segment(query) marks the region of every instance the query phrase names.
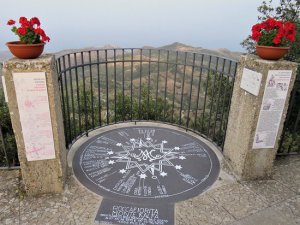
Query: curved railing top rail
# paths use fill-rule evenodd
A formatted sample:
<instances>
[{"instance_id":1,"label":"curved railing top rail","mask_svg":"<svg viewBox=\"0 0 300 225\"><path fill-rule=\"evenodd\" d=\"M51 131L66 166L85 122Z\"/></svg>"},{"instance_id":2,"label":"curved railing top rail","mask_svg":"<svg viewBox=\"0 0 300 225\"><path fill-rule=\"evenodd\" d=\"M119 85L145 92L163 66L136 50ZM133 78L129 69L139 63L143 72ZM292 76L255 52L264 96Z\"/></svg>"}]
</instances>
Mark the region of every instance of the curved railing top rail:
<instances>
[{"instance_id":1,"label":"curved railing top rail","mask_svg":"<svg viewBox=\"0 0 300 225\"><path fill-rule=\"evenodd\" d=\"M62 73L80 67L109 63L135 62L167 64L171 65L196 67L204 69L223 73L224 75L234 76L236 67L238 61L231 58L198 52L182 51L178 51L166 49L133 48L112 48L108 49L93 49L77 51L75 50L57 57L57 61L62 61L61 68L58 69ZM74 57L74 63L71 62L71 57Z\"/></svg>"}]
</instances>

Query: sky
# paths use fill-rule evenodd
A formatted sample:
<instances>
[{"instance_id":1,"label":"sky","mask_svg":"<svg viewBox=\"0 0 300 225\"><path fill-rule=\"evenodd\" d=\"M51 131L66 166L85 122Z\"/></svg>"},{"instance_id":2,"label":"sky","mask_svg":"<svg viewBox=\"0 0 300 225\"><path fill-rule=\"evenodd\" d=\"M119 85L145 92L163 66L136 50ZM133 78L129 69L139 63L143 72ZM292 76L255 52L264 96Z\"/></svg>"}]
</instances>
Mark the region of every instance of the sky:
<instances>
[{"instance_id":1,"label":"sky","mask_svg":"<svg viewBox=\"0 0 300 225\"><path fill-rule=\"evenodd\" d=\"M165 0L47 0L1 0L0 13L0 50L6 50L5 42L19 40L5 23L10 19L18 20L20 16L30 17L38 17L41 22L41 26L52 40L46 46L46 52L55 52L60 50L87 47L100 47L106 45L111 45L123 47L137 47L150 46L157 47L177 42L193 46L213 49L226 48L232 51L243 51L240 42L250 33L252 25L256 23L258 14L257 7L261 4L262 0Z\"/></svg>"}]
</instances>

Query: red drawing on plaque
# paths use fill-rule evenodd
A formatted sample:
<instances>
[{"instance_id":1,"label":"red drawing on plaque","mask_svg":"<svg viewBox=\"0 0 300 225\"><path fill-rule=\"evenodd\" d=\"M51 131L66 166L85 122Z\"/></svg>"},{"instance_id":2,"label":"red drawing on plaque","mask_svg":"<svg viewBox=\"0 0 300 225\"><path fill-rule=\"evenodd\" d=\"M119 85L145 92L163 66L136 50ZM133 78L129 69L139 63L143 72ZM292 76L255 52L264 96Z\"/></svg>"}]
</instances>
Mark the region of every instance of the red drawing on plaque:
<instances>
[{"instance_id":1,"label":"red drawing on plaque","mask_svg":"<svg viewBox=\"0 0 300 225\"><path fill-rule=\"evenodd\" d=\"M24 105L25 103L25 108L29 109L34 107L33 103L31 103L33 102L29 100L25 100Z\"/></svg>"},{"instance_id":2,"label":"red drawing on plaque","mask_svg":"<svg viewBox=\"0 0 300 225\"><path fill-rule=\"evenodd\" d=\"M36 153L42 150L42 148L38 148L34 146L33 147L30 152L29 150L28 153Z\"/></svg>"}]
</instances>

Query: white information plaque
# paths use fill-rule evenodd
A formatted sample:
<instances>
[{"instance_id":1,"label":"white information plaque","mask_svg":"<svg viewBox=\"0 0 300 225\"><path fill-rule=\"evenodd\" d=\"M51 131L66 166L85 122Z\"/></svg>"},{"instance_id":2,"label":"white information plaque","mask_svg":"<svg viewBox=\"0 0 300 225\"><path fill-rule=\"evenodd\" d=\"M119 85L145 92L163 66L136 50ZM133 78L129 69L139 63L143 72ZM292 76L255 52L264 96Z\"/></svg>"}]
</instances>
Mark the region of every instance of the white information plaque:
<instances>
[{"instance_id":1,"label":"white information plaque","mask_svg":"<svg viewBox=\"0 0 300 225\"><path fill-rule=\"evenodd\" d=\"M246 91L256 96L258 96L260 88L262 76L262 74L255 71L250 70L244 67L243 72L240 87Z\"/></svg>"},{"instance_id":2,"label":"white information plaque","mask_svg":"<svg viewBox=\"0 0 300 225\"><path fill-rule=\"evenodd\" d=\"M27 160L30 161L53 159L55 158L55 152L52 128L49 106L49 104L46 81L46 74L43 72L34 72L30 73L13 73L13 77L18 105L23 136L25 147Z\"/></svg>"},{"instance_id":3,"label":"white information plaque","mask_svg":"<svg viewBox=\"0 0 300 225\"><path fill-rule=\"evenodd\" d=\"M274 148L282 115L286 100L287 94L289 88L292 72L291 70L269 70L264 93L258 121L254 140L253 145L253 149L270 148Z\"/></svg>"}]
</instances>

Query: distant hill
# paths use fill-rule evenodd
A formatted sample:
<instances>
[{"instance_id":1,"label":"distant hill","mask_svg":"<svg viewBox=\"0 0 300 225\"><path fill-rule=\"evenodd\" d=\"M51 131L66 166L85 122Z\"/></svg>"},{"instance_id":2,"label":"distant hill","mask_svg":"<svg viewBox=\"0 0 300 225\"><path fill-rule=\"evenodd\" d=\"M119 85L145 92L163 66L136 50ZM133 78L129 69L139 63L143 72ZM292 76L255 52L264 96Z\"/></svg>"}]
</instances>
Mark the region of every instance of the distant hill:
<instances>
[{"instance_id":1,"label":"distant hill","mask_svg":"<svg viewBox=\"0 0 300 225\"><path fill-rule=\"evenodd\" d=\"M241 52L233 52L229 50L224 48L220 49L207 49L199 47L195 47L187 45L177 42L174 43L169 45L159 47L159 49L165 49L178 51L189 52L194 52L221 57L230 58L230 59L239 60L239 59L242 54Z\"/></svg>"},{"instance_id":2,"label":"distant hill","mask_svg":"<svg viewBox=\"0 0 300 225\"><path fill-rule=\"evenodd\" d=\"M106 45L102 47L86 47L78 49L68 49L60 51L55 53L56 57L60 57L60 56L72 53L74 53L82 51L90 51L100 49L108 49L121 48L121 47L114 45Z\"/></svg>"}]
</instances>

